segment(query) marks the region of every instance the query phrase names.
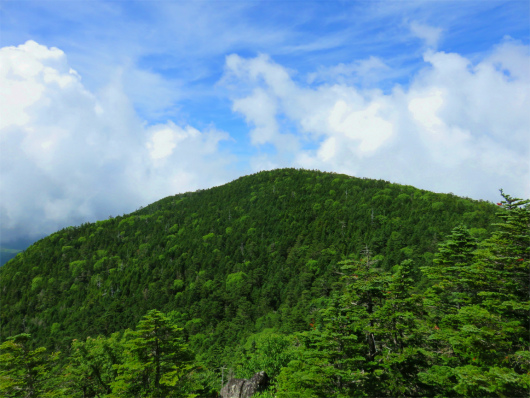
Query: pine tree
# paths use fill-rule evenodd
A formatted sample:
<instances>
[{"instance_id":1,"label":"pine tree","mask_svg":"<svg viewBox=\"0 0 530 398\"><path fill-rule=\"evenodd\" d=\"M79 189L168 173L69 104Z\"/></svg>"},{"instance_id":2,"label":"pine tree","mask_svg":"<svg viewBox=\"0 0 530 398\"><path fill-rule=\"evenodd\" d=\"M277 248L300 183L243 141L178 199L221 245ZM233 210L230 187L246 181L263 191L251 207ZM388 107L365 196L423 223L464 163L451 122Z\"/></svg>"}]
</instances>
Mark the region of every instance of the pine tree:
<instances>
[{"instance_id":1,"label":"pine tree","mask_svg":"<svg viewBox=\"0 0 530 398\"><path fill-rule=\"evenodd\" d=\"M478 255L476 263L478 287L485 292L481 294L481 304L493 310L501 303L506 306L510 303L511 308L500 308L495 311L509 312L511 316L515 317L522 321L528 320L528 313L521 304L529 302L530 280L530 200L523 200L509 196L500 190L504 200L499 203L500 209L498 216L503 222L495 224L499 229L490 238L484 242Z\"/></svg>"},{"instance_id":2,"label":"pine tree","mask_svg":"<svg viewBox=\"0 0 530 398\"><path fill-rule=\"evenodd\" d=\"M63 371L65 383L67 387L67 392L70 397L89 397L106 396L112 392L112 383L116 380L117 374L117 366L124 362L124 342L120 333L114 333L109 337L99 336L96 338L89 337L84 341L73 340L71 350L71 355L68 359L68 363Z\"/></svg>"},{"instance_id":3,"label":"pine tree","mask_svg":"<svg viewBox=\"0 0 530 398\"><path fill-rule=\"evenodd\" d=\"M319 318L309 331L297 335L300 342L298 353L299 357L283 369L279 377L278 397L348 397L354 394L358 396L371 396L378 393L377 380L380 374L380 367L376 359L381 350L381 344L378 333L379 323L375 315L382 304L391 279L390 274L377 267L377 261L373 259L369 251L365 250L363 258L359 260L348 259L340 263L343 276L340 289L334 292L327 302L326 308L320 311Z\"/></svg>"},{"instance_id":4,"label":"pine tree","mask_svg":"<svg viewBox=\"0 0 530 398\"><path fill-rule=\"evenodd\" d=\"M433 262L433 266L420 268L424 275L435 284L426 292L427 299L426 305L430 307L431 315L437 314L439 318L445 314L458 312L457 310L470 303L473 297L473 291L471 285L475 279L475 275L470 270L470 266L473 260L474 252L477 247L477 243L465 226L461 225L453 229L450 235L439 246Z\"/></svg>"},{"instance_id":5,"label":"pine tree","mask_svg":"<svg viewBox=\"0 0 530 398\"><path fill-rule=\"evenodd\" d=\"M139 322L135 331L126 331L124 337L126 341L125 345L126 353L123 364L117 366L118 375L112 385L113 395L119 397L193 397L193 394L186 392L187 377L194 368L192 354L188 349L180 334L181 329L172 323L169 318L159 311L151 310Z\"/></svg>"},{"instance_id":6,"label":"pine tree","mask_svg":"<svg viewBox=\"0 0 530 398\"><path fill-rule=\"evenodd\" d=\"M499 216L503 222L496 225L500 229L481 244L467 263L462 263L466 278L449 274L452 286L462 286L462 279L474 294L467 305L441 315L439 311L431 310L431 320L436 322L428 340L433 357L433 367L418 375L422 381L434 387L437 396L527 397L530 386L529 317L530 303L528 295L530 235L530 212L529 201L512 198L501 191L505 200L499 203L501 210ZM451 305L450 297L442 296L441 305Z\"/></svg>"},{"instance_id":7,"label":"pine tree","mask_svg":"<svg viewBox=\"0 0 530 398\"><path fill-rule=\"evenodd\" d=\"M394 267L395 272L391 276L391 282L388 287L384 303L374 314L373 318L377 323L377 334L380 341L380 351L375 359L380 365L376 382L378 394L382 396L403 397L429 395L429 387L418 380L417 373L429 366L429 353L424 350L425 330L426 325L422 297L414 293L415 283L413 278L414 266L412 260L405 260L399 265Z\"/></svg>"},{"instance_id":8,"label":"pine tree","mask_svg":"<svg viewBox=\"0 0 530 398\"><path fill-rule=\"evenodd\" d=\"M40 347L34 350L30 350L31 335L25 333L10 337L0 346L0 390L5 398L11 398L20 397L29 398L46 397L46 398L58 396L61 392L59 386L55 384L55 369L59 356L59 352L48 354L45 347Z\"/></svg>"}]
</instances>

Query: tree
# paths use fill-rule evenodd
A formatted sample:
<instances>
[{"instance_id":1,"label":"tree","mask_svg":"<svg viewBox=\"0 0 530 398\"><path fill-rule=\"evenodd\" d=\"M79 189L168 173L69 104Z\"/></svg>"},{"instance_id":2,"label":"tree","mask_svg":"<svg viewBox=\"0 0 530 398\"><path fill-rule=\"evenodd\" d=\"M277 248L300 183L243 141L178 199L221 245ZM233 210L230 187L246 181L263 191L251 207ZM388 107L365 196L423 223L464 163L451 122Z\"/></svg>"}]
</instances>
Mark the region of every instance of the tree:
<instances>
[{"instance_id":1,"label":"tree","mask_svg":"<svg viewBox=\"0 0 530 398\"><path fill-rule=\"evenodd\" d=\"M373 388L380 396L403 397L429 395L429 387L417 379L417 374L429 366L429 353L425 351L424 342L426 335L425 309L420 294L414 293L415 282L412 277L414 268L412 260L405 260L399 265L394 267L395 272L391 276L384 302L372 316L375 323L375 330L380 347L377 355L373 360L380 365L374 370Z\"/></svg>"},{"instance_id":2,"label":"tree","mask_svg":"<svg viewBox=\"0 0 530 398\"><path fill-rule=\"evenodd\" d=\"M72 341L71 355L68 359L68 363L63 372L66 383L68 395L72 397L96 397L105 396L112 393L112 383L116 380L117 374L117 366L124 362L124 342L120 333L114 333L109 337L99 336L95 338L88 337L85 342L76 340Z\"/></svg>"},{"instance_id":3,"label":"tree","mask_svg":"<svg viewBox=\"0 0 530 398\"><path fill-rule=\"evenodd\" d=\"M426 299L425 304L429 309L431 317L436 317L432 320L436 325L445 314L454 314L462 307L471 303L477 292L473 285L476 277L470 266L474 257L474 252L477 248L477 243L465 226L459 225L453 229L444 242L439 244L432 266L420 268L424 275L434 284L425 292Z\"/></svg>"},{"instance_id":4,"label":"tree","mask_svg":"<svg viewBox=\"0 0 530 398\"><path fill-rule=\"evenodd\" d=\"M194 370L193 357L180 335L182 329L173 324L164 314L156 310L150 310L138 324L135 331L127 330L124 335L126 351L123 364L116 366L118 375L112 385L113 395L117 397L190 397L196 396L187 391L190 381L188 376Z\"/></svg>"},{"instance_id":5,"label":"tree","mask_svg":"<svg viewBox=\"0 0 530 398\"><path fill-rule=\"evenodd\" d=\"M528 295L530 244L530 201L513 198L501 192L505 200L499 203L500 208L499 217L503 222L497 224L498 230L488 239L480 243L471 258L460 264L466 276L466 286L475 294L469 297L468 304L441 315L438 310L430 310L431 320L437 321L428 340L433 357L433 366L419 374L420 380L434 387L436 397L455 396L512 397L527 396L530 385L530 344L528 340L530 316L530 303ZM450 286L461 286L463 278L455 274L448 276ZM439 301L442 306L451 306L450 296L444 295ZM443 248L450 247L446 243Z\"/></svg>"},{"instance_id":6,"label":"tree","mask_svg":"<svg viewBox=\"0 0 530 398\"><path fill-rule=\"evenodd\" d=\"M528 319L528 312L521 307L518 311L516 303L528 303L530 287L530 201L512 197L501 191L504 200L498 204L500 208L498 215L502 222L495 224L498 230L493 233L492 237L483 243L476 259L477 277L478 287L485 291L481 295L482 305L494 307L496 302L510 302L516 306L508 311L514 316L521 320Z\"/></svg>"},{"instance_id":7,"label":"tree","mask_svg":"<svg viewBox=\"0 0 530 398\"><path fill-rule=\"evenodd\" d=\"M297 357L280 373L278 387L280 397L346 397L356 394L362 396L376 393L374 383L378 367L376 360L380 348L377 335L379 324L374 315L381 305L391 280L390 275L376 266L377 262L372 259L369 251L365 251L364 256L361 260L350 259L340 263L343 276L340 290L335 291L327 302L326 308L320 311L318 320L311 325L312 330L298 334L299 346Z\"/></svg>"},{"instance_id":8,"label":"tree","mask_svg":"<svg viewBox=\"0 0 530 398\"><path fill-rule=\"evenodd\" d=\"M57 364L59 352L48 354L46 348L42 347L32 350L28 347L31 341L31 335L25 333L10 337L0 346L0 390L6 398L22 397L27 398L54 397L60 395L60 389L58 385L54 385L55 379L54 369Z\"/></svg>"},{"instance_id":9,"label":"tree","mask_svg":"<svg viewBox=\"0 0 530 398\"><path fill-rule=\"evenodd\" d=\"M247 340L247 346L250 346L239 361L238 371L242 377L249 378L259 371L265 371L270 379L273 383L283 367L287 365L293 357L292 352L292 338L283 335L272 333L268 330L261 333L253 335L251 339Z\"/></svg>"}]
</instances>

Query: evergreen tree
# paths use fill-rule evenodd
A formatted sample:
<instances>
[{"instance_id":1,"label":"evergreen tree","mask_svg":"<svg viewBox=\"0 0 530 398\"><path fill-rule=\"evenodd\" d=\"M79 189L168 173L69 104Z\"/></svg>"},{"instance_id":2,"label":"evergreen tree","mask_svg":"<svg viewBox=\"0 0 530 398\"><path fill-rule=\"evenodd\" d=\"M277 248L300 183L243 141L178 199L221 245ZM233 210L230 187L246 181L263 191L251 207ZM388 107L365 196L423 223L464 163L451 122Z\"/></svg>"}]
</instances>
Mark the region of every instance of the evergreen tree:
<instances>
[{"instance_id":1,"label":"evergreen tree","mask_svg":"<svg viewBox=\"0 0 530 398\"><path fill-rule=\"evenodd\" d=\"M477 243L465 226L461 225L453 229L451 233L444 242L440 244L434 259L434 266L430 267L423 267L424 273L427 277L435 282L434 292L438 299L445 303L443 308L438 307L442 311L454 312L458 309L470 302L469 279L474 277L468 273L468 269L473 257L473 253L477 247Z\"/></svg>"},{"instance_id":2,"label":"evergreen tree","mask_svg":"<svg viewBox=\"0 0 530 398\"><path fill-rule=\"evenodd\" d=\"M183 341L180 333L182 329L173 324L164 314L156 310L150 310L139 323L135 331L126 331L124 336L126 353L124 359L124 363L116 366L118 375L112 385L113 396L120 397L190 397L196 396L186 391L189 383L188 376L194 368L193 361L193 356Z\"/></svg>"},{"instance_id":3,"label":"evergreen tree","mask_svg":"<svg viewBox=\"0 0 530 398\"><path fill-rule=\"evenodd\" d=\"M441 316L437 310L431 310L431 319L436 322L429 340L433 359L433 366L418 375L422 381L433 386L437 397L448 396L520 397L527 396L530 386L529 317L530 303L528 295L530 235L530 212L529 201L512 198L501 191L505 200L498 204L502 207L499 216L504 222L497 224L499 229L492 237L481 243L471 259L461 266L466 268L466 284L471 287L475 294L470 304ZM463 284L458 274L448 275L449 285L458 286ZM447 295L438 300L443 305L451 305ZM426 300L429 306L433 300ZM435 296L431 290L430 295Z\"/></svg>"},{"instance_id":4,"label":"evergreen tree","mask_svg":"<svg viewBox=\"0 0 530 398\"><path fill-rule=\"evenodd\" d=\"M109 337L99 336L95 338L88 337L85 342L75 340L72 342L71 355L68 359L68 363L63 371L65 383L67 387L67 392L70 397L97 397L110 395L112 391L112 383L116 380L117 374L117 367L124 362L124 342L120 333L114 333Z\"/></svg>"},{"instance_id":5,"label":"evergreen tree","mask_svg":"<svg viewBox=\"0 0 530 398\"><path fill-rule=\"evenodd\" d=\"M44 397L49 398L58 396L61 392L55 373L59 352L48 354L46 348L40 347L34 350L30 350L31 338L31 334L20 334L8 338L0 347L0 391L5 398L37 398Z\"/></svg>"},{"instance_id":6,"label":"evergreen tree","mask_svg":"<svg viewBox=\"0 0 530 398\"><path fill-rule=\"evenodd\" d=\"M424 276L434 284L425 292L426 299L425 303L435 324L446 314L454 314L462 307L471 303L477 292L473 286L477 277L470 267L474 257L474 252L477 248L477 243L472 237L466 226L460 225L453 229L444 242L440 243L432 266L421 268Z\"/></svg>"},{"instance_id":7,"label":"evergreen tree","mask_svg":"<svg viewBox=\"0 0 530 398\"><path fill-rule=\"evenodd\" d=\"M425 351L424 346L426 323L424 317L425 310L420 294L414 293L415 287L415 282L413 278L414 268L412 260L405 260L399 265L394 267L395 272L391 276L383 305L374 313L373 318L376 322L376 328L377 338L380 342L380 350L374 360L379 364L378 369L374 370L375 377L373 389L378 395L394 397L426 396L430 393L428 386L418 380L417 374L429 366L429 353Z\"/></svg>"},{"instance_id":8,"label":"evergreen tree","mask_svg":"<svg viewBox=\"0 0 530 398\"><path fill-rule=\"evenodd\" d=\"M380 349L377 335L379 323L374 315L381 304L391 279L389 274L377 267L377 261L372 259L370 251L366 250L361 260L347 260L340 263L343 276L340 290L336 291L327 302L327 308L321 310L319 318L311 331L298 334L298 338L301 342L297 360L292 361L282 372L279 377L279 397L347 397L352 395L367 396L376 392L375 379L379 374L376 358Z\"/></svg>"}]
</instances>

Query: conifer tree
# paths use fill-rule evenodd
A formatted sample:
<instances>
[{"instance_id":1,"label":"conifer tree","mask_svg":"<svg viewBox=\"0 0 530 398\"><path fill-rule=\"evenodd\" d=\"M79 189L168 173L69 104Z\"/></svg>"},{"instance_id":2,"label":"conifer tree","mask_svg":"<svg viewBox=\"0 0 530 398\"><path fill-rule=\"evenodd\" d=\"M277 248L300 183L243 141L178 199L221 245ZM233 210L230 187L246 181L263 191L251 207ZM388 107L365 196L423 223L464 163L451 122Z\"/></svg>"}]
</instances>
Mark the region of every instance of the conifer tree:
<instances>
[{"instance_id":1,"label":"conifer tree","mask_svg":"<svg viewBox=\"0 0 530 398\"><path fill-rule=\"evenodd\" d=\"M519 304L529 302L530 280L530 201L512 197L501 191L504 200L499 203L500 209L498 216L503 222L495 224L498 229L492 236L481 245L481 249L477 256L476 266L477 272L477 287L484 292L480 294L482 304L491 309L503 302L507 305L509 301L512 308L497 309L497 311L507 312L521 320L528 319L528 313Z\"/></svg>"},{"instance_id":2,"label":"conifer tree","mask_svg":"<svg viewBox=\"0 0 530 398\"><path fill-rule=\"evenodd\" d=\"M0 346L0 391L4 397L9 398L21 397L26 398L48 398L59 396L61 391L59 385L55 384L56 380L54 371L59 357L59 352L48 354L45 347L40 347L34 350L30 349L31 339L31 335L25 333L10 337Z\"/></svg>"},{"instance_id":3,"label":"conifer tree","mask_svg":"<svg viewBox=\"0 0 530 398\"><path fill-rule=\"evenodd\" d=\"M378 321L374 315L382 303L391 279L389 274L377 267L377 261L372 259L370 251L365 250L363 258L359 260L350 259L340 263L343 276L341 290L335 292L327 303L327 307L320 312L320 318L312 330L298 334L301 344L298 353L299 357L283 369L279 377L279 397L347 397L356 394L360 396L374 394L376 390L375 383L379 367L375 359L381 349L378 334Z\"/></svg>"},{"instance_id":4,"label":"conifer tree","mask_svg":"<svg viewBox=\"0 0 530 398\"><path fill-rule=\"evenodd\" d=\"M415 283L413 276L414 268L412 260L405 260L399 265L394 267L395 271L392 275L383 305L375 312L373 317L377 324L377 334L380 341L380 351L375 359L380 364L375 382L376 390L380 396L404 397L429 395L429 388L418 380L417 373L428 366L429 356L424 349L425 329L424 308L421 295L414 293Z\"/></svg>"},{"instance_id":5,"label":"conifer tree","mask_svg":"<svg viewBox=\"0 0 530 398\"><path fill-rule=\"evenodd\" d=\"M121 333L114 333L109 337L99 336L96 338L89 337L84 341L73 340L71 350L71 355L68 359L68 363L63 371L65 383L67 388L68 395L72 397L90 397L105 396L113 392L111 387L117 376L117 366L124 362L124 342L121 337Z\"/></svg>"},{"instance_id":6,"label":"conifer tree","mask_svg":"<svg viewBox=\"0 0 530 398\"><path fill-rule=\"evenodd\" d=\"M529 317L530 303L528 294L530 235L530 212L529 201L512 198L500 191L505 200L499 203L501 210L499 216L503 222L497 224L498 229L491 238L481 243L471 259L464 263L467 284L475 293L469 305L460 307L456 312L447 312L441 316L438 311L431 311L431 320L437 321L429 338L430 348L433 353L433 366L419 374L420 380L434 387L437 397L448 396L518 397L526 396L530 387ZM452 274L453 285L461 284L461 279L457 282ZM446 296L443 304L448 304Z\"/></svg>"},{"instance_id":7,"label":"conifer tree","mask_svg":"<svg viewBox=\"0 0 530 398\"><path fill-rule=\"evenodd\" d=\"M443 315L456 312L462 307L471 303L475 291L472 287L476 278L470 267L474 257L474 252L477 247L477 243L465 226L460 225L453 229L444 242L440 243L433 262L433 266L420 268L424 275L434 283L426 292L426 305L429 309L431 315L436 317L433 322L438 323Z\"/></svg>"},{"instance_id":8,"label":"conifer tree","mask_svg":"<svg viewBox=\"0 0 530 398\"><path fill-rule=\"evenodd\" d=\"M196 396L185 391L188 375L194 369L193 356L184 342L180 334L181 329L172 323L169 318L159 311L151 309L139 323L135 331L125 331L125 345L126 353L123 364L117 366L118 375L112 385L113 395L117 397L189 397Z\"/></svg>"}]
</instances>

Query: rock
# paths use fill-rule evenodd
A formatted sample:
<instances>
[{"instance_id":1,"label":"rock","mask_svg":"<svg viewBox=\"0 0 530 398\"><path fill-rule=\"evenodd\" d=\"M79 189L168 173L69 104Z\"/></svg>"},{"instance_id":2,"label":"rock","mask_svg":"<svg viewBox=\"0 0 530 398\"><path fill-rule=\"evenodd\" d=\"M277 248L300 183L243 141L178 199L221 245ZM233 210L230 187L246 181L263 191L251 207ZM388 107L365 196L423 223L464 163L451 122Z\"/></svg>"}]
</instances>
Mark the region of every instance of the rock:
<instances>
[{"instance_id":1,"label":"rock","mask_svg":"<svg viewBox=\"0 0 530 398\"><path fill-rule=\"evenodd\" d=\"M267 375L263 370L253 375L252 379L230 379L226 385L222 388L220 394L222 398L250 398L256 392L262 391L267 387L269 383L269 379Z\"/></svg>"},{"instance_id":2,"label":"rock","mask_svg":"<svg viewBox=\"0 0 530 398\"><path fill-rule=\"evenodd\" d=\"M241 396L241 391L246 381L247 383L247 379L237 379L233 378L235 379L230 379L226 385L222 388L220 394L222 398L240 398Z\"/></svg>"}]
</instances>

